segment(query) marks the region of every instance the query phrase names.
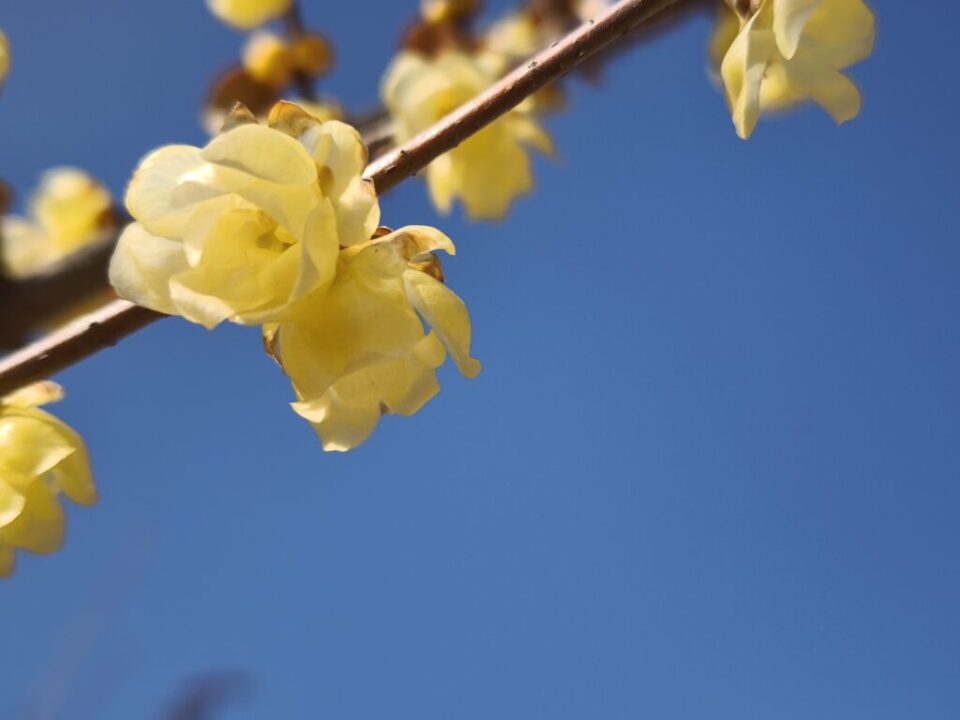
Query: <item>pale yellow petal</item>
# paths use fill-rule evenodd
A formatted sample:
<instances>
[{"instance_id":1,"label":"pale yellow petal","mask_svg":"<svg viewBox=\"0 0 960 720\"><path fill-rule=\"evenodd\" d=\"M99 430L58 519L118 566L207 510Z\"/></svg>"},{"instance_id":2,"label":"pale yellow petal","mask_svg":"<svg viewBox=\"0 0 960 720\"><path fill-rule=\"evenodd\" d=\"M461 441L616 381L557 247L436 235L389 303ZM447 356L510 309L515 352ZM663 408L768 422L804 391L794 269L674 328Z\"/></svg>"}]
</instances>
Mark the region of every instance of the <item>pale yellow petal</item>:
<instances>
[{"instance_id":1,"label":"pale yellow petal","mask_svg":"<svg viewBox=\"0 0 960 720\"><path fill-rule=\"evenodd\" d=\"M31 478L43 475L51 470L76 450L58 430L55 424L60 422L39 410L5 411L0 417L0 473L9 473L13 475Z\"/></svg>"},{"instance_id":2,"label":"pale yellow petal","mask_svg":"<svg viewBox=\"0 0 960 720\"><path fill-rule=\"evenodd\" d=\"M822 0L820 7L814 12L806 26L804 34L804 41L810 44L811 52L815 52L826 63L837 69L844 69L869 57L873 50L875 38L875 21L874 14L863 0Z\"/></svg>"},{"instance_id":3,"label":"pale yellow petal","mask_svg":"<svg viewBox=\"0 0 960 720\"><path fill-rule=\"evenodd\" d=\"M794 56L807 23L818 6L822 4L823 0L773 0L773 31L779 51L788 60ZM826 4L830 4L831 0L825 0Z\"/></svg>"},{"instance_id":4,"label":"pale yellow petal","mask_svg":"<svg viewBox=\"0 0 960 720\"><path fill-rule=\"evenodd\" d=\"M109 268L110 282L121 297L148 308L167 314L176 314L177 309L171 296L170 285L171 279L188 268L182 243L152 234L139 223L132 223L123 232L112 256Z\"/></svg>"},{"instance_id":5,"label":"pale yellow petal","mask_svg":"<svg viewBox=\"0 0 960 720\"><path fill-rule=\"evenodd\" d=\"M5 479L0 478L0 531L20 516L26 504L26 498L13 484ZM19 482L15 485L22 487L26 486L26 483ZM0 539L0 546L2 546L2 539Z\"/></svg>"},{"instance_id":6,"label":"pale yellow petal","mask_svg":"<svg viewBox=\"0 0 960 720\"><path fill-rule=\"evenodd\" d=\"M0 406L6 406L21 409L32 408L60 401L64 398L65 394L63 389L58 383L47 380L33 383L10 394L0 399Z\"/></svg>"},{"instance_id":7,"label":"pale yellow petal","mask_svg":"<svg viewBox=\"0 0 960 720\"><path fill-rule=\"evenodd\" d=\"M469 315L465 305L460 298L445 285L427 274L413 270L404 273L405 288L411 303L424 320L435 332L454 360L459 370L467 377L475 377L481 370L480 362L470 356L471 330Z\"/></svg>"},{"instance_id":8,"label":"pale yellow petal","mask_svg":"<svg viewBox=\"0 0 960 720\"><path fill-rule=\"evenodd\" d=\"M34 481L24 492L26 502L19 516L3 528L3 540L19 548L36 553L48 553L53 552L62 546L65 532L65 515L58 499L56 491L43 481Z\"/></svg>"}]
</instances>

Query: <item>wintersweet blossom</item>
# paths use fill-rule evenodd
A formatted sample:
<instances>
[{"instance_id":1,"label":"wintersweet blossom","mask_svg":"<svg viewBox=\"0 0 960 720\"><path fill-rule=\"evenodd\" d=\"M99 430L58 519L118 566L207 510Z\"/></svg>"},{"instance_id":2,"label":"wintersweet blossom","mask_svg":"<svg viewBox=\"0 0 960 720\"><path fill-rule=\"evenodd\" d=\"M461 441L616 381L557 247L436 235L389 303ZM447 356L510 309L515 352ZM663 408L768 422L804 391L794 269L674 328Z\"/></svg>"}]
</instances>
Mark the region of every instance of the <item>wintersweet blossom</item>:
<instances>
[{"instance_id":1,"label":"wintersweet blossom","mask_svg":"<svg viewBox=\"0 0 960 720\"><path fill-rule=\"evenodd\" d=\"M871 54L875 36L874 15L863 0L762 0L757 11L742 19L731 11L725 11L715 33L712 54L716 57L723 54L720 71L738 136L746 139L753 131L761 113L785 109L807 100L812 100L821 105L837 123L847 122L858 114L861 106L861 97L856 85L841 71L863 60Z\"/></svg>"},{"instance_id":2,"label":"wintersweet blossom","mask_svg":"<svg viewBox=\"0 0 960 720\"><path fill-rule=\"evenodd\" d=\"M29 217L10 216L0 220L0 232L3 238L1 259L5 274L14 277L26 277L42 272L52 264L89 245L102 241L112 233L115 227L115 219L111 194L103 185L83 171L75 168L61 167L47 171L29 200Z\"/></svg>"},{"instance_id":3,"label":"wintersweet blossom","mask_svg":"<svg viewBox=\"0 0 960 720\"><path fill-rule=\"evenodd\" d=\"M9 42L6 36L2 30L0 30L0 86L1 88L9 72L10 66L10 53Z\"/></svg>"},{"instance_id":4,"label":"wintersweet blossom","mask_svg":"<svg viewBox=\"0 0 960 720\"><path fill-rule=\"evenodd\" d=\"M225 23L242 30L251 30L282 15L290 8L292 0L207 0L208 7L213 14Z\"/></svg>"},{"instance_id":5,"label":"wintersweet blossom","mask_svg":"<svg viewBox=\"0 0 960 720\"><path fill-rule=\"evenodd\" d=\"M323 74L329 70L333 62L333 52L331 46L322 36L313 34L304 34L291 42L272 32L260 30L250 36L244 48L243 57L243 66L249 75L258 82L277 87L281 87L289 83L295 71L310 77L315 77Z\"/></svg>"},{"instance_id":6,"label":"wintersweet blossom","mask_svg":"<svg viewBox=\"0 0 960 720\"><path fill-rule=\"evenodd\" d=\"M532 188L533 182L528 145L550 154L552 146L549 138L531 114L528 106L522 106L489 125L431 163L425 172L432 201L443 212L449 212L456 197L461 199L469 216L478 219L495 219L505 215L514 199ZM396 141L403 142L427 128L488 87L497 78L476 58L458 51L445 51L435 57L428 58L405 50L397 56L386 72L382 85L382 93L385 104L396 125Z\"/></svg>"},{"instance_id":7,"label":"wintersweet blossom","mask_svg":"<svg viewBox=\"0 0 960 720\"><path fill-rule=\"evenodd\" d=\"M80 505L90 505L98 501L85 444L79 435L55 417L39 409L39 405L58 400L63 396L62 389L53 382L44 382L27 387L0 400L0 576L9 577L15 569L17 550L49 554L62 547L66 522L58 497L61 493Z\"/></svg>"},{"instance_id":8,"label":"wintersweet blossom","mask_svg":"<svg viewBox=\"0 0 960 720\"><path fill-rule=\"evenodd\" d=\"M470 319L464 303L444 284L436 249L454 254L454 244L441 232L430 227L409 226L341 251L335 282L326 293L318 294L300 306L296 318L264 328L266 343L291 380L298 400L292 408L311 423L327 451L346 451L362 443L371 434L383 413L413 415L440 390L434 370L443 363L448 351L464 376L476 377L481 364L470 356Z\"/></svg>"},{"instance_id":9,"label":"wintersweet blossom","mask_svg":"<svg viewBox=\"0 0 960 720\"><path fill-rule=\"evenodd\" d=\"M253 79L268 85L282 86L288 83L294 70L293 59L288 43L281 37L275 33L267 31L257 31L249 37L244 47L242 59L244 67Z\"/></svg>"},{"instance_id":10,"label":"wintersweet blossom","mask_svg":"<svg viewBox=\"0 0 960 720\"><path fill-rule=\"evenodd\" d=\"M110 265L110 281L122 297L160 312L179 315L210 328L225 320L247 325L281 320L297 301L328 286L333 281L339 249L369 240L379 223L379 206L373 185L361 177L368 156L357 130L339 121L322 122L292 103L280 102L273 109L265 126L242 108L229 117L223 132L203 148L181 145L163 147L145 157L130 183L126 198L127 208L136 221L123 232Z\"/></svg>"}]
</instances>

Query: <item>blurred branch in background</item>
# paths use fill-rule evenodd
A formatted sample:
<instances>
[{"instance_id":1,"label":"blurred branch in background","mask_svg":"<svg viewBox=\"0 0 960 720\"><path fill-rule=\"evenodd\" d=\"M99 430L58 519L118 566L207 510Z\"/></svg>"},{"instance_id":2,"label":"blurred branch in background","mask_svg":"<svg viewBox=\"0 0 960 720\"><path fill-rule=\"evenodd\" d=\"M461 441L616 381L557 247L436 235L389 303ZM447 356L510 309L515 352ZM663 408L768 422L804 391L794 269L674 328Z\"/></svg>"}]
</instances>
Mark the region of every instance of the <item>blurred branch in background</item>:
<instances>
[{"instance_id":1,"label":"blurred branch in background","mask_svg":"<svg viewBox=\"0 0 960 720\"><path fill-rule=\"evenodd\" d=\"M673 8L703 7L701 0L622 0L595 19L587 21L424 132L373 161L364 173L381 194L426 167L429 163L521 103L526 98L573 70L605 47L634 36L663 11ZM36 380L43 379L113 344L164 315L116 299L100 309L77 320L0 361L0 396ZM5 310L2 336L8 345L79 302L107 288L106 270L110 244L56 273L25 283L23 287L0 286ZM678 11L674 18L686 14Z\"/></svg>"}]
</instances>

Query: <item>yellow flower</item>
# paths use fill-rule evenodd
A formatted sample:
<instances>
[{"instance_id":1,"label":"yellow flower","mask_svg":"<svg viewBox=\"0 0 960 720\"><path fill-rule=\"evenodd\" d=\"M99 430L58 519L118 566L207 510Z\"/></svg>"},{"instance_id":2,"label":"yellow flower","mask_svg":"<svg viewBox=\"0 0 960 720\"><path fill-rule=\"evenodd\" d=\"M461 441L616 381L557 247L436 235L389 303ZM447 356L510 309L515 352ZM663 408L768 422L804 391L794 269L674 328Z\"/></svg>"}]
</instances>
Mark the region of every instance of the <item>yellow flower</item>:
<instances>
[{"instance_id":1,"label":"yellow flower","mask_svg":"<svg viewBox=\"0 0 960 720\"><path fill-rule=\"evenodd\" d=\"M421 0L421 16L429 23L438 24L452 22L475 13L479 10L479 0Z\"/></svg>"},{"instance_id":2,"label":"yellow flower","mask_svg":"<svg viewBox=\"0 0 960 720\"><path fill-rule=\"evenodd\" d=\"M9 42L5 34L0 29L0 86L1 88L9 72L11 62L10 59L10 53Z\"/></svg>"},{"instance_id":3,"label":"yellow flower","mask_svg":"<svg viewBox=\"0 0 960 720\"><path fill-rule=\"evenodd\" d=\"M225 23L242 30L250 30L282 15L288 10L291 4L291 0L207 0L208 7L213 14Z\"/></svg>"},{"instance_id":4,"label":"yellow flower","mask_svg":"<svg viewBox=\"0 0 960 720\"><path fill-rule=\"evenodd\" d=\"M875 32L873 14L863 0L763 0L755 14L741 20L739 33L731 33L732 11L719 23L712 46L712 56L719 56L727 38L734 38L723 55L720 71L738 135L744 139L752 133L761 113L785 109L807 100L818 102L839 124L847 121L859 114L861 99L857 87L841 71L869 56L873 48Z\"/></svg>"},{"instance_id":5,"label":"yellow flower","mask_svg":"<svg viewBox=\"0 0 960 720\"><path fill-rule=\"evenodd\" d=\"M286 41L274 33L266 31L259 31L252 34L245 45L243 53L243 65L251 77L259 82L275 86L282 86L288 83L294 70L292 52Z\"/></svg>"},{"instance_id":6,"label":"yellow flower","mask_svg":"<svg viewBox=\"0 0 960 720\"><path fill-rule=\"evenodd\" d=\"M320 35L312 34L306 34L295 39L291 47L291 51L294 65L298 70L311 77L317 77L324 74L332 67L334 60L333 50L329 42Z\"/></svg>"},{"instance_id":7,"label":"yellow flower","mask_svg":"<svg viewBox=\"0 0 960 720\"><path fill-rule=\"evenodd\" d=\"M0 233L3 237L2 262L6 273L14 277L25 277L42 272L52 264L89 245L104 240L114 229L113 203L109 191L81 169L63 167L52 169L44 174L39 187L32 194L29 205L29 218L11 216L0 221Z\"/></svg>"},{"instance_id":8,"label":"yellow flower","mask_svg":"<svg viewBox=\"0 0 960 720\"><path fill-rule=\"evenodd\" d=\"M289 376L299 401L293 404L294 410L311 423L327 451L346 451L363 442L371 434L383 413L412 415L439 391L435 370L444 362L448 350L463 375L475 377L481 366L470 355L470 319L463 302L443 284L438 259L432 253L435 249L454 253L452 241L433 227L409 226L341 251L335 283L326 293L316 295L299 308L300 315L290 321L264 328L265 340ZM424 329L424 322L432 328L428 334Z\"/></svg>"},{"instance_id":9,"label":"yellow flower","mask_svg":"<svg viewBox=\"0 0 960 720\"><path fill-rule=\"evenodd\" d=\"M132 179L126 197L127 208L136 221L123 232L111 262L110 281L121 296L146 307L212 327L225 320L251 325L282 319L294 303L333 281L339 246L351 246L370 239L379 222L379 206L372 183L361 178L368 157L356 129L337 121L321 122L292 103L281 102L271 111L268 126L261 125L244 109L232 114L223 132L202 149L181 145L159 148L144 159Z\"/></svg>"},{"instance_id":10,"label":"yellow flower","mask_svg":"<svg viewBox=\"0 0 960 720\"><path fill-rule=\"evenodd\" d=\"M425 173L433 202L443 212L449 212L454 198L461 197L469 217L479 219L495 219L505 215L514 198L530 190L533 184L530 159L527 153L528 144L546 153L552 152L550 139L525 108L518 108L488 126L430 164ZM462 53L451 51L430 59L410 52L401 52L387 70L382 87L384 102L396 125L397 141L404 142L430 126L489 86L495 79L479 60Z\"/></svg>"},{"instance_id":11,"label":"yellow flower","mask_svg":"<svg viewBox=\"0 0 960 720\"><path fill-rule=\"evenodd\" d=\"M65 529L65 516L59 501L60 492L78 504L91 505L97 501L97 493L92 479L86 447L79 435L55 417L41 410L36 406L60 399L63 394L61 388L53 382L36 383L0 400L0 576L8 577L14 572L17 549L37 553L50 553L62 546Z\"/></svg>"}]
</instances>

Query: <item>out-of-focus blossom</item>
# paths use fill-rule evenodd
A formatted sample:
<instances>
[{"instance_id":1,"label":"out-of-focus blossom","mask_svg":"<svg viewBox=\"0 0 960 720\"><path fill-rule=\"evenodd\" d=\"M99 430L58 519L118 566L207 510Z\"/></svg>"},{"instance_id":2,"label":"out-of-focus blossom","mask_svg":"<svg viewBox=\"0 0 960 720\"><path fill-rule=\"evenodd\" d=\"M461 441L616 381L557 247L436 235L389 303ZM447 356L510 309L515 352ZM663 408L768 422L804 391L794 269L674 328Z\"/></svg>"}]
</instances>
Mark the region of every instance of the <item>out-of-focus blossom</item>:
<instances>
[{"instance_id":1,"label":"out-of-focus blossom","mask_svg":"<svg viewBox=\"0 0 960 720\"><path fill-rule=\"evenodd\" d=\"M433 161L425 172L433 203L443 212L450 211L454 199L461 198L469 216L478 219L493 219L503 217L516 197L530 190L533 184L528 148L533 147L547 153L553 151L550 139L529 111L529 106L521 106L470 137L456 148ZM460 52L444 52L432 59L410 52L400 52L387 71L381 88L385 104L396 125L396 140L402 143L427 128L487 88L495 79L476 58Z\"/></svg>"},{"instance_id":2,"label":"out-of-focus blossom","mask_svg":"<svg viewBox=\"0 0 960 720\"><path fill-rule=\"evenodd\" d=\"M223 132L203 148L181 145L163 147L145 157L130 183L126 198L128 211L138 221L125 228L110 265L110 279L120 296L157 311L179 315L210 328L225 320L250 325L282 319L295 302L330 285L336 269L338 250L370 239L379 222L379 204L372 184L361 177L367 161L367 152L355 128L337 121L322 123L292 103L277 103L265 127L243 108L229 118Z\"/></svg>"},{"instance_id":3,"label":"out-of-focus blossom","mask_svg":"<svg viewBox=\"0 0 960 720\"><path fill-rule=\"evenodd\" d=\"M0 88L2 88L4 82L9 72L11 63L9 42L6 36L2 30L0 30Z\"/></svg>"},{"instance_id":4,"label":"out-of-focus blossom","mask_svg":"<svg viewBox=\"0 0 960 720\"><path fill-rule=\"evenodd\" d=\"M304 34L294 40L290 48L292 63L296 69L310 77L318 77L328 72L334 64L334 54L332 46L323 36L316 34Z\"/></svg>"},{"instance_id":5,"label":"out-of-focus blossom","mask_svg":"<svg viewBox=\"0 0 960 720\"><path fill-rule=\"evenodd\" d=\"M479 0L421 0L421 15L426 22L438 24L453 22L477 12L480 6Z\"/></svg>"},{"instance_id":6,"label":"out-of-focus blossom","mask_svg":"<svg viewBox=\"0 0 960 720\"><path fill-rule=\"evenodd\" d=\"M0 235L2 239L2 263L5 273L13 277L26 277L41 273L51 265L89 245L102 241L114 231L116 223L111 194L103 185L82 170L64 167L52 169L44 174L39 185L30 198L28 217L10 216L0 220Z\"/></svg>"},{"instance_id":7,"label":"out-of-focus blossom","mask_svg":"<svg viewBox=\"0 0 960 720\"><path fill-rule=\"evenodd\" d=\"M243 65L248 74L258 82L277 87L287 86L295 72L299 72L308 77L317 77L327 72L333 64L333 52L331 46L323 37L313 34L305 34L290 42L274 33L261 30L252 34L245 45L243 56Z\"/></svg>"},{"instance_id":8,"label":"out-of-focus blossom","mask_svg":"<svg viewBox=\"0 0 960 720\"><path fill-rule=\"evenodd\" d=\"M272 32L266 31L257 31L249 37L243 51L243 65L247 72L256 80L263 83L276 86L283 86L289 82L294 70L293 59L290 48L285 39Z\"/></svg>"},{"instance_id":9,"label":"out-of-focus blossom","mask_svg":"<svg viewBox=\"0 0 960 720\"><path fill-rule=\"evenodd\" d=\"M715 62L721 55L720 71L737 134L743 138L750 137L762 113L786 109L808 100L818 103L840 124L859 114L861 99L857 86L841 71L867 58L872 52L875 34L874 15L863 0L763 0L756 11L741 19L732 11L723 10L711 46L711 54Z\"/></svg>"},{"instance_id":10,"label":"out-of-focus blossom","mask_svg":"<svg viewBox=\"0 0 960 720\"><path fill-rule=\"evenodd\" d=\"M225 23L241 30L251 30L281 16L290 8L292 0L207 0L208 7L215 16Z\"/></svg>"},{"instance_id":11,"label":"out-of-focus blossom","mask_svg":"<svg viewBox=\"0 0 960 720\"><path fill-rule=\"evenodd\" d=\"M464 303L444 285L436 249L454 253L454 245L444 234L430 227L409 226L341 251L335 281L327 292L317 294L297 308L297 314L287 322L264 327L266 343L289 376L299 401L293 404L294 410L312 424L326 450L347 451L366 440L384 413L412 415L439 391L435 370L450 352L461 373L472 378L480 371L480 364L470 356L470 319ZM425 332L424 322L432 329Z\"/></svg>"},{"instance_id":12,"label":"out-of-focus blossom","mask_svg":"<svg viewBox=\"0 0 960 720\"><path fill-rule=\"evenodd\" d=\"M59 499L61 493L78 504L91 505L97 501L97 495L84 442L78 434L59 420L37 406L63 398L62 388L51 382L42 382L0 399L0 576L9 577L15 569L17 550L49 554L60 548L64 539L66 520Z\"/></svg>"}]
</instances>

